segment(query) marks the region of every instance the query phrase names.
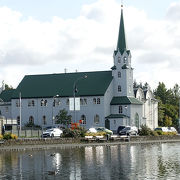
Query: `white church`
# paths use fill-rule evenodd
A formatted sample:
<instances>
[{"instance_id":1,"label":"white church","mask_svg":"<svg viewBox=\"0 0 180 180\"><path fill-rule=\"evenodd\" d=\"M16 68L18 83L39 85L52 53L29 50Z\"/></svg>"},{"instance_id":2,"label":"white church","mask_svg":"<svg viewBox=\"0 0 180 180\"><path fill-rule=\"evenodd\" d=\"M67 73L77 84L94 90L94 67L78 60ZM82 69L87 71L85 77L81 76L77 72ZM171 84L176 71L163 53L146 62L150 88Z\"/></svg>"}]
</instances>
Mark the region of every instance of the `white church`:
<instances>
[{"instance_id":1,"label":"white church","mask_svg":"<svg viewBox=\"0 0 180 180\"><path fill-rule=\"evenodd\" d=\"M143 124L153 129L158 126L158 102L155 98L151 90L148 86L144 88L133 88L133 69L131 65L131 53L126 44L125 31L123 13L123 9L121 9L121 15L117 46L113 54L113 64L111 70L107 71L78 72L72 73L47 74L37 75L28 75L24 77L16 89L12 90L5 90L2 86L0 97L0 115L8 119L16 119L19 124L24 125L30 122L42 126L56 125L57 121L56 116L60 110L65 109L69 112L67 113L72 116L72 122L83 120L82 126L83 126L87 129L91 127L106 127L114 131L121 125L127 125L139 127ZM70 100L75 99L73 98L80 99L80 109L74 111L74 110L70 108Z\"/></svg>"}]
</instances>

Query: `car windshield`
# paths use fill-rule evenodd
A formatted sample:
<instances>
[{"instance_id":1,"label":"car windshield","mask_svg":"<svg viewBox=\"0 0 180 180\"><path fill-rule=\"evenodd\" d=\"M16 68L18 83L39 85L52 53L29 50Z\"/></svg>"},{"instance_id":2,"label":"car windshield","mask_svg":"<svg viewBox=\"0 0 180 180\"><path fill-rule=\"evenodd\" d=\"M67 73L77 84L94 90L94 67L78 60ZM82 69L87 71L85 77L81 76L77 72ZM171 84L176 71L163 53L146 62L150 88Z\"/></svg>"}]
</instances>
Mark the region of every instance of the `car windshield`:
<instances>
[{"instance_id":1,"label":"car windshield","mask_svg":"<svg viewBox=\"0 0 180 180\"><path fill-rule=\"evenodd\" d=\"M130 127L126 127L122 130L130 130Z\"/></svg>"}]
</instances>

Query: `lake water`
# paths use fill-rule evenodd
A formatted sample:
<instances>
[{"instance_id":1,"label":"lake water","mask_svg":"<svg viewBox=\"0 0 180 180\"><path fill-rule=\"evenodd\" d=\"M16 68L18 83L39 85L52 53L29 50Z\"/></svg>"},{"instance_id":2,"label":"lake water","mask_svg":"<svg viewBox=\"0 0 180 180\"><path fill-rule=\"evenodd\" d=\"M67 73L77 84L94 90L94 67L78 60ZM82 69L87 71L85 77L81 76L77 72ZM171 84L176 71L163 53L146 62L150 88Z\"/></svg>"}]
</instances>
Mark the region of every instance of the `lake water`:
<instances>
[{"instance_id":1,"label":"lake water","mask_svg":"<svg viewBox=\"0 0 180 180\"><path fill-rule=\"evenodd\" d=\"M71 148L63 148L47 150L10 152L0 152L0 179L19 180L24 179L31 180L46 180L50 179L73 180L114 180L122 179L123 180L146 180L150 179L153 180L160 179L175 180L180 179L180 143L164 143L160 144L143 144L135 145L95 146L91 147L91 146Z\"/></svg>"}]
</instances>

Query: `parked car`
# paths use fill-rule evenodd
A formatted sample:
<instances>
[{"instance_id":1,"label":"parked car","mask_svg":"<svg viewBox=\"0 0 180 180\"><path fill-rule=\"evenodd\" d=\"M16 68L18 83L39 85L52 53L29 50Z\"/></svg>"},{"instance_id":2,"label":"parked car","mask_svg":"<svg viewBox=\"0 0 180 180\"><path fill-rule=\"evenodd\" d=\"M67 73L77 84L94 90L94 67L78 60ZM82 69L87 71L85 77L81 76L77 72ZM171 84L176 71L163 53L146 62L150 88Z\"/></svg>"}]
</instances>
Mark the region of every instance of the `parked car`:
<instances>
[{"instance_id":1,"label":"parked car","mask_svg":"<svg viewBox=\"0 0 180 180\"><path fill-rule=\"evenodd\" d=\"M127 126L119 126L117 130L117 134L119 134L121 130L125 128Z\"/></svg>"},{"instance_id":2,"label":"parked car","mask_svg":"<svg viewBox=\"0 0 180 180\"><path fill-rule=\"evenodd\" d=\"M155 128L155 132L156 131L169 132L170 132L167 127L157 127L159 128Z\"/></svg>"},{"instance_id":3,"label":"parked car","mask_svg":"<svg viewBox=\"0 0 180 180\"><path fill-rule=\"evenodd\" d=\"M126 135L130 136L133 135L137 135L138 133L138 128L134 126L127 126L118 133L121 135Z\"/></svg>"},{"instance_id":4,"label":"parked car","mask_svg":"<svg viewBox=\"0 0 180 180\"><path fill-rule=\"evenodd\" d=\"M171 132L173 132L177 133L177 130L173 127L168 127L168 130Z\"/></svg>"},{"instance_id":5,"label":"parked car","mask_svg":"<svg viewBox=\"0 0 180 180\"><path fill-rule=\"evenodd\" d=\"M62 135L63 131L58 128L50 128L52 129L48 129L44 131L43 132L42 137L60 137Z\"/></svg>"},{"instance_id":6,"label":"parked car","mask_svg":"<svg viewBox=\"0 0 180 180\"><path fill-rule=\"evenodd\" d=\"M106 132L104 133L108 134L112 135L114 133L112 131L104 127L93 127L95 128L90 128L87 132L93 133L102 132Z\"/></svg>"}]
</instances>

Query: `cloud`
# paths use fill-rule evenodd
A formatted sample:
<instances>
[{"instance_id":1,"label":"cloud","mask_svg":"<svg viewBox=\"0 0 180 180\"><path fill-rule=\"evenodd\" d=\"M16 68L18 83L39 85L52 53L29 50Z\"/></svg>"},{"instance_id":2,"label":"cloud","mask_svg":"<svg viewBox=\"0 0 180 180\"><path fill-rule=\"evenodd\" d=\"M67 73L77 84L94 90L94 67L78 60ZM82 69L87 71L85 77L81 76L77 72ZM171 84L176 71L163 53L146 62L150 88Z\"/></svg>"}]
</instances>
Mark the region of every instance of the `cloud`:
<instances>
[{"instance_id":1,"label":"cloud","mask_svg":"<svg viewBox=\"0 0 180 180\"><path fill-rule=\"evenodd\" d=\"M51 21L42 22L31 17L25 18L22 13L13 10L7 7L0 7L0 68L0 81L4 80L15 87L26 74L54 73L63 72L66 67L68 72L77 70L82 71L107 70L111 68L113 64L113 60L112 56L117 42L121 5L115 0L97 0L94 4L83 5L79 16L72 19L63 19L60 17L53 17ZM125 25L128 47L131 51L132 55L132 62L135 69L134 77L139 81L147 82L154 87L158 86L158 81L163 81L171 86L175 83L180 83L180 78L175 79L173 76L179 72L180 62L180 35L180 3L171 4L164 19L158 20L149 19L145 11L132 7L124 7L124 15Z\"/></svg>"}]
</instances>

